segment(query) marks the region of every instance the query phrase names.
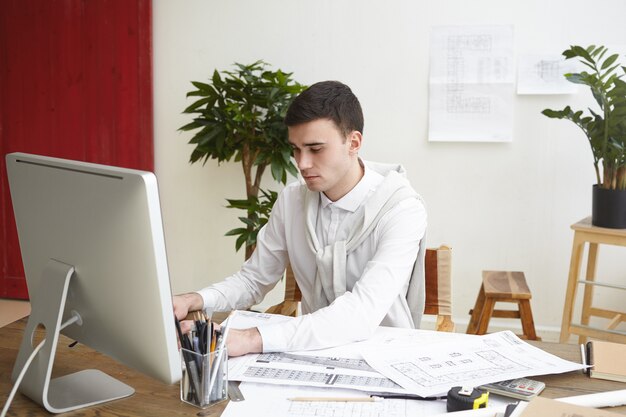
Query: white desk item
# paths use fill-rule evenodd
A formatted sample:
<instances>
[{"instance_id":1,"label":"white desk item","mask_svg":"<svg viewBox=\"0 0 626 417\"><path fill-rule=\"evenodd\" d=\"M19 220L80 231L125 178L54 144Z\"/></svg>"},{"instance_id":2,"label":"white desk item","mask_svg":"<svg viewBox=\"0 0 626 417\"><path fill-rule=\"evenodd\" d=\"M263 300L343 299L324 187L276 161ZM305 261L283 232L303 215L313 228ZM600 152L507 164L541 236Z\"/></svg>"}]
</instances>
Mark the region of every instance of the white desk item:
<instances>
[{"instance_id":1,"label":"white desk item","mask_svg":"<svg viewBox=\"0 0 626 417\"><path fill-rule=\"evenodd\" d=\"M434 413L445 412L446 406L445 400L439 401L386 400L370 402L337 402L289 401L289 398L304 397L330 397L369 398L367 394L353 390L335 389L285 385L273 385L242 382L239 387L247 400L237 403L229 403L221 417L247 417L253 415L260 417L297 417L305 415L320 417L349 417L363 415L373 417L408 417L420 415L429 415Z\"/></svg>"},{"instance_id":2,"label":"white desk item","mask_svg":"<svg viewBox=\"0 0 626 417\"><path fill-rule=\"evenodd\" d=\"M395 347L387 346L384 350L374 346L361 350L362 355L372 367L414 394L426 397L445 393L451 386L475 386L503 380L519 378L534 375L555 374L582 369L584 365L563 360L526 343L509 331L505 331L477 337L463 342L443 342L432 344Z\"/></svg>"},{"instance_id":3,"label":"white desk item","mask_svg":"<svg viewBox=\"0 0 626 417\"><path fill-rule=\"evenodd\" d=\"M570 404L596 408L610 407L614 407L626 405L626 389L622 390L612 391L590 394L577 396L559 398L558 401L566 402Z\"/></svg>"},{"instance_id":4,"label":"white desk item","mask_svg":"<svg viewBox=\"0 0 626 417\"><path fill-rule=\"evenodd\" d=\"M381 347L398 346L411 346L447 341L471 340L478 336L421 330L379 327L371 338L365 341L323 350L313 351L246 355L242 357L229 359L229 380L273 384L283 384L354 389L369 392L380 392L408 394L408 391L369 366L359 352L369 346ZM264 313L256 313L246 312L245 327L252 327L259 323L278 322L283 317ZM240 328L242 312L239 312L235 328Z\"/></svg>"}]
</instances>

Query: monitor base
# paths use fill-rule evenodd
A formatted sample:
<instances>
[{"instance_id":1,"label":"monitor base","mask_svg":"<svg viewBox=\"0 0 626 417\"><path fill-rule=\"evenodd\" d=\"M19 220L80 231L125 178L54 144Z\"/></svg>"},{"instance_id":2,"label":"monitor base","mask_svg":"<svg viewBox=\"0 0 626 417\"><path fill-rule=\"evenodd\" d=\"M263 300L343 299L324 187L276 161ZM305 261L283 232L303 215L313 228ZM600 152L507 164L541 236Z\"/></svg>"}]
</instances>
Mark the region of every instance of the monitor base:
<instances>
[{"instance_id":1,"label":"monitor base","mask_svg":"<svg viewBox=\"0 0 626 417\"><path fill-rule=\"evenodd\" d=\"M62 413L129 396L135 392L133 388L98 370L85 370L57 378L51 379L52 369L60 332L66 326L80 321L79 313L74 313L74 317L64 324L62 320L70 281L74 273L74 267L55 260L51 258L47 263L38 286L34 288L29 288L32 310L27 324L13 371L12 378L14 383L36 347L33 343L37 327L41 325L45 328L46 336L41 349L36 355L25 374L19 390L51 413Z\"/></svg>"}]
</instances>

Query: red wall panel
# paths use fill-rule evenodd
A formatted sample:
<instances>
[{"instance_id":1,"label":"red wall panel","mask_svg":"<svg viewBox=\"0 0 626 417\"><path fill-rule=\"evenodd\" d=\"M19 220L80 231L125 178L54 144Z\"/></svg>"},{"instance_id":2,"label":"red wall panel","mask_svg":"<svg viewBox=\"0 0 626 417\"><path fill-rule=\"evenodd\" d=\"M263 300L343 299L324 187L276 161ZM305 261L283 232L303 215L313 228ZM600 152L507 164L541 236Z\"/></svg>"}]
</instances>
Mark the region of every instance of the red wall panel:
<instances>
[{"instance_id":1,"label":"red wall panel","mask_svg":"<svg viewBox=\"0 0 626 417\"><path fill-rule=\"evenodd\" d=\"M152 55L151 0L1 0L0 5L0 177L0 203L2 212L0 216L0 297L26 298L27 294L9 193L4 154L19 151L153 171Z\"/></svg>"}]
</instances>

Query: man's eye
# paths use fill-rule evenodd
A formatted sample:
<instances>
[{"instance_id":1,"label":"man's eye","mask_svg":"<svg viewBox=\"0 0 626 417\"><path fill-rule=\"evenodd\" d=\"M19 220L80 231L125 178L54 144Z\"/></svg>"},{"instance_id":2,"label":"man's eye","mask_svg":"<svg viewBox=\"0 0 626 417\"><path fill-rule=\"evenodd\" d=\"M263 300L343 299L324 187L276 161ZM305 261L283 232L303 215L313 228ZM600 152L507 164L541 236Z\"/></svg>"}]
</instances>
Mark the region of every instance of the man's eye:
<instances>
[{"instance_id":1,"label":"man's eye","mask_svg":"<svg viewBox=\"0 0 626 417\"><path fill-rule=\"evenodd\" d=\"M310 152L316 153L321 151L323 149L320 147L313 147L309 149L312 151Z\"/></svg>"}]
</instances>

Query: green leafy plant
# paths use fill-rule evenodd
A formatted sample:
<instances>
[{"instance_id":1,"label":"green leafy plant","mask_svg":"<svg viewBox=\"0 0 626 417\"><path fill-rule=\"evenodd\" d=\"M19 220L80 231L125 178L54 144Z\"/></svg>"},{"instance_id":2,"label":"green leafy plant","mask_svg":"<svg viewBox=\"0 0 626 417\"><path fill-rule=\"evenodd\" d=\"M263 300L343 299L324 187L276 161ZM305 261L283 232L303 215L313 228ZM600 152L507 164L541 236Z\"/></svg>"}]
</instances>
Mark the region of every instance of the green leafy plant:
<instances>
[{"instance_id":1,"label":"green leafy plant","mask_svg":"<svg viewBox=\"0 0 626 417\"><path fill-rule=\"evenodd\" d=\"M246 210L248 216L239 218L246 227L230 230L226 235L237 236L236 247L237 251L245 242L247 259L255 248L257 232L266 222L276 197L276 192L261 190L260 185L264 173L269 166L273 178L280 183L286 183L288 173L296 176L297 170L291 158L292 151L287 136L287 129L283 122L287 110L291 102L306 87L292 80L292 73L286 73L280 70L270 71L262 60L249 65L234 64L236 70L219 72L215 70L209 83L191 81L196 90L188 92L186 96L199 98L182 112L194 115L193 121L181 127L180 131L196 131L189 143L195 145L190 157L190 163L215 159L220 163L233 160L242 164L246 188L246 200L228 200L228 207ZM263 194L259 200L259 191Z\"/></svg>"},{"instance_id":2,"label":"green leafy plant","mask_svg":"<svg viewBox=\"0 0 626 417\"><path fill-rule=\"evenodd\" d=\"M239 217L239 219L246 227L233 229L226 233L227 236L238 236L236 243L236 248L238 251L243 244L249 245L249 242L256 243L256 238L259 231L267 222L273 206L279 193L270 190L266 191L261 189L262 197L251 196L250 198L241 200L227 199L229 205L226 207L241 209L247 211L247 217Z\"/></svg>"},{"instance_id":3,"label":"green leafy plant","mask_svg":"<svg viewBox=\"0 0 626 417\"><path fill-rule=\"evenodd\" d=\"M607 189L615 189L622 190L626 189L626 83L621 78L626 72L626 68L618 63L619 54L613 54L604 58L608 50L603 46L592 45L586 48L579 46L572 46L563 52L566 59L575 58L591 70L578 73L571 73L565 74L566 79L572 83L587 85L600 108L597 112L589 108L590 115L584 115L583 111L574 111L568 106L559 111L548 109L541 111L546 117L570 120L583 130L588 140L593 154L596 177L598 186Z\"/></svg>"}]
</instances>

